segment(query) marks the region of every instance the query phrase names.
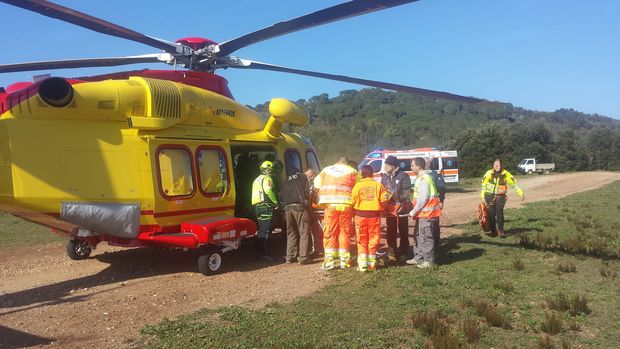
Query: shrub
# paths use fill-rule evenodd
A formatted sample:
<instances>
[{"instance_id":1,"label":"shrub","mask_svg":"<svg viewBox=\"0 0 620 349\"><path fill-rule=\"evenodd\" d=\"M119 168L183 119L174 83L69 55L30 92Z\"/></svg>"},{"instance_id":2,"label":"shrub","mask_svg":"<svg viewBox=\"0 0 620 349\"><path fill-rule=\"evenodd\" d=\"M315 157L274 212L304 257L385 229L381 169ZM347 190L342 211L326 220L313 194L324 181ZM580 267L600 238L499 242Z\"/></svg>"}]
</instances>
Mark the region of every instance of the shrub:
<instances>
[{"instance_id":1,"label":"shrub","mask_svg":"<svg viewBox=\"0 0 620 349\"><path fill-rule=\"evenodd\" d=\"M466 339L467 343L475 343L479 341L481 335L481 331L477 321L471 318L463 319L462 327L465 339Z\"/></svg>"},{"instance_id":2,"label":"shrub","mask_svg":"<svg viewBox=\"0 0 620 349\"><path fill-rule=\"evenodd\" d=\"M544 337L540 337L537 343L537 348L540 349L554 349L554 347L549 337L550 336L542 336Z\"/></svg>"},{"instance_id":3,"label":"shrub","mask_svg":"<svg viewBox=\"0 0 620 349\"><path fill-rule=\"evenodd\" d=\"M510 282L504 281L498 281L494 283L493 286L494 287L505 292L506 293L512 292L514 290L514 286Z\"/></svg>"},{"instance_id":4,"label":"shrub","mask_svg":"<svg viewBox=\"0 0 620 349\"><path fill-rule=\"evenodd\" d=\"M545 319L541 326L541 330L546 333L552 335L560 333L562 329L563 323L562 318L552 311L551 313L545 313Z\"/></svg>"},{"instance_id":5,"label":"shrub","mask_svg":"<svg viewBox=\"0 0 620 349\"><path fill-rule=\"evenodd\" d=\"M570 349L570 345L567 339L566 338L562 338L561 345L561 349Z\"/></svg>"},{"instance_id":6,"label":"shrub","mask_svg":"<svg viewBox=\"0 0 620 349\"><path fill-rule=\"evenodd\" d=\"M560 292L553 298L547 297L546 301L550 309L563 312L568 311L570 308L570 304L567 296L562 292Z\"/></svg>"},{"instance_id":7,"label":"shrub","mask_svg":"<svg viewBox=\"0 0 620 349\"><path fill-rule=\"evenodd\" d=\"M569 314L573 316L575 316L579 314L583 314L586 315L591 313L591 309L588 307L587 302L588 304L588 299L584 296L579 296L579 294L576 294L573 298L571 304L571 309L569 310Z\"/></svg>"},{"instance_id":8,"label":"shrub","mask_svg":"<svg viewBox=\"0 0 620 349\"><path fill-rule=\"evenodd\" d=\"M448 332L445 333L437 333L432 335L430 339L430 347L433 349L463 349L467 346L457 337Z\"/></svg>"},{"instance_id":9,"label":"shrub","mask_svg":"<svg viewBox=\"0 0 620 349\"><path fill-rule=\"evenodd\" d=\"M563 263L558 264L557 268L556 268L559 272L568 273L575 273L576 271L576 267L573 262L569 262L565 264Z\"/></svg>"},{"instance_id":10,"label":"shrub","mask_svg":"<svg viewBox=\"0 0 620 349\"><path fill-rule=\"evenodd\" d=\"M485 311L487 307L491 307L490 306L487 302L482 299L478 299L475 304L475 308L476 312L479 316L483 316Z\"/></svg>"},{"instance_id":11,"label":"shrub","mask_svg":"<svg viewBox=\"0 0 620 349\"><path fill-rule=\"evenodd\" d=\"M493 307L487 307L484 313L484 316L488 324L495 327L499 327L507 329L511 328L509 321Z\"/></svg>"},{"instance_id":12,"label":"shrub","mask_svg":"<svg viewBox=\"0 0 620 349\"><path fill-rule=\"evenodd\" d=\"M430 310L425 312L411 316L410 320L413 326L425 335L427 336L439 334L446 334L449 332L449 328L442 315L440 312L434 310Z\"/></svg>"},{"instance_id":13,"label":"shrub","mask_svg":"<svg viewBox=\"0 0 620 349\"><path fill-rule=\"evenodd\" d=\"M575 316L579 314L584 314L586 315L591 313L591 309L587 306L588 300L585 296L581 296L577 293L570 301L564 293L560 292L553 298L547 298L546 301L549 307L553 310L563 312L568 311L571 316Z\"/></svg>"},{"instance_id":14,"label":"shrub","mask_svg":"<svg viewBox=\"0 0 620 349\"><path fill-rule=\"evenodd\" d=\"M523 262L520 258L516 258L518 259L513 260L512 265L512 267L516 270L520 271L524 269L525 267L524 263Z\"/></svg>"},{"instance_id":15,"label":"shrub","mask_svg":"<svg viewBox=\"0 0 620 349\"><path fill-rule=\"evenodd\" d=\"M577 322L577 321L573 319L574 320L570 321L568 325L571 330L577 332L581 331L581 327L580 326Z\"/></svg>"},{"instance_id":16,"label":"shrub","mask_svg":"<svg viewBox=\"0 0 620 349\"><path fill-rule=\"evenodd\" d=\"M601 276L606 277L617 277L618 274L617 271L613 271L608 267L610 266L603 265L600 270L600 272Z\"/></svg>"}]
</instances>

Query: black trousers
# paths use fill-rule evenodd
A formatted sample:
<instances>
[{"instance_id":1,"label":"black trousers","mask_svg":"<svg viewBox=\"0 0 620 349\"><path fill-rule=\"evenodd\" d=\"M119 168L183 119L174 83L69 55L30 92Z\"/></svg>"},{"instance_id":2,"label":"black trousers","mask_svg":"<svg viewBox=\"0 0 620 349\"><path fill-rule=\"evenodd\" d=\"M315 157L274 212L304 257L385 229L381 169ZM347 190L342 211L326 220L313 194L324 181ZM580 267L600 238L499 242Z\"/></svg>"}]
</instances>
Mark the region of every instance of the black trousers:
<instances>
[{"instance_id":1,"label":"black trousers","mask_svg":"<svg viewBox=\"0 0 620 349\"><path fill-rule=\"evenodd\" d=\"M254 206L257 219L258 223L258 230L254 242L254 255L269 255L268 246L272 228L273 206L266 204L259 204Z\"/></svg>"},{"instance_id":2,"label":"black trousers","mask_svg":"<svg viewBox=\"0 0 620 349\"><path fill-rule=\"evenodd\" d=\"M408 218L404 217L396 218L398 217L388 216L386 219L387 230L386 234L386 238L388 246L388 250L391 255L396 255L396 254L408 256L409 252L408 222ZM400 243L397 249L397 235L400 239Z\"/></svg>"},{"instance_id":3,"label":"black trousers","mask_svg":"<svg viewBox=\"0 0 620 349\"><path fill-rule=\"evenodd\" d=\"M497 231L504 231L504 207L506 203L506 195L493 195L485 194L485 201L487 204L487 211L489 216L490 230L491 235L497 235Z\"/></svg>"}]
</instances>

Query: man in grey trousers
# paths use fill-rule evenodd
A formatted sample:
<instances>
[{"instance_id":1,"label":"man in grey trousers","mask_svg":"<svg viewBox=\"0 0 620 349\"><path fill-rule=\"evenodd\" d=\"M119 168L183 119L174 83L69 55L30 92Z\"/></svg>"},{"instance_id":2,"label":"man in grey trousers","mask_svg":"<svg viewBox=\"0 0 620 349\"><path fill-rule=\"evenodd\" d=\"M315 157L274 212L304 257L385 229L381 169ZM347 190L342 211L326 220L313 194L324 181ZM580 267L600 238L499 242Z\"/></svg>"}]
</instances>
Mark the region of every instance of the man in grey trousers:
<instances>
[{"instance_id":1,"label":"man in grey trousers","mask_svg":"<svg viewBox=\"0 0 620 349\"><path fill-rule=\"evenodd\" d=\"M283 202L287 226L287 240L286 263L293 263L296 258L298 263L303 264L309 262L309 254L311 251L311 242L309 218L310 200L310 189L307 177L298 169L294 169L291 174L285 180L281 197Z\"/></svg>"},{"instance_id":2,"label":"man in grey trousers","mask_svg":"<svg viewBox=\"0 0 620 349\"><path fill-rule=\"evenodd\" d=\"M417 176L415 183L413 196L414 208L409 214L410 217L416 220L417 227L414 238L416 242L414 250L414 258L407 260L406 264L415 265L419 268L429 268L434 264L435 256L435 236L434 231L436 231L442 211L437 189L433 180L429 174L424 170L426 161L420 157L413 159L412 170Z\"/></svg>"}]
</instances>

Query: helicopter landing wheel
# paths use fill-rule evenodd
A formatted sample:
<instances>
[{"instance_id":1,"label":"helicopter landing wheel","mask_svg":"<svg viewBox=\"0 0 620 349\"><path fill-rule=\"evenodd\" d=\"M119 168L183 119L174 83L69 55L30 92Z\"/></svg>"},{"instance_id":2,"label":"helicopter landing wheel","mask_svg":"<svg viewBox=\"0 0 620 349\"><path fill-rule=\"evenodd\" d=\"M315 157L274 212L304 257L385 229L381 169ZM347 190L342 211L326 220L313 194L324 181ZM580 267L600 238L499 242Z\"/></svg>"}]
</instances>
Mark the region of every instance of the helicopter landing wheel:
<instances>
[{"instance_id":1,"label":"helicopter landing wheel","mask_svg":"<svg viewBox=\"0 0 620 349\"><path fill-rule=\"evenodd\" d=\"M68 257L73 260L83 260L88 258L91 254L92 250L88 243L84 240L73 239L75 240L70 240L67 244L67 249L66 247Z\"/></svg>"},{"instance_id":2,"label":"helicopter landing wheel","mask_svg":"<svg viewBox=\"0 0 620 349\"><path fill-rule=\"evenodd\" d=\"M220 251L210 251L210 253L203 255L198 258L198 268L200 272L204 275L210 275L217 274L221 272L223 268L223 253Z\"/></svg>"}]
</instances>

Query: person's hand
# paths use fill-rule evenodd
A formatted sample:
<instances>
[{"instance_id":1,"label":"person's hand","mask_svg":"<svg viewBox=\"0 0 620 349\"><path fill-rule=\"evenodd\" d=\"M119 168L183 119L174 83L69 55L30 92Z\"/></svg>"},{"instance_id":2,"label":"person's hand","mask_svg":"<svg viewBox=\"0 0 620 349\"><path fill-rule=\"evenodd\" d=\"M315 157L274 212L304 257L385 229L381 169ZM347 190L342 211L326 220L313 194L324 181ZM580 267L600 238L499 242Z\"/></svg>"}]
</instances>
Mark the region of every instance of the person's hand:
<instances>
[{"instance_id":1,"label":"person's hand","mask_svg":"<svg viewBox=\"0 0 620 349\"><path fill-rule=\"evenodd\" d=\"M521 199L522 202L524 199L524 192L523 190L519 188L517 191L517 194Z\"/></svg>"},{"instance_id":2,"label":"person's hand","mask_svg":"<svg viewBox=\"0 0 620 349\"><path fill-rule=\"evenodd\" d=\"M443 209L443 204L441 201L439 204L440 209Z\"/></svg>"},{"instance_id":3,"label":"person's hand","mask_svg":"<svg viewBox=\"0 0 620 349\"><path fill-rule=\"evenodd\" d=\"M414 217L415 219L415 213L413 209L411 212L409 212L408 216L413 219Z\"/></svg>"}]
</instances>

